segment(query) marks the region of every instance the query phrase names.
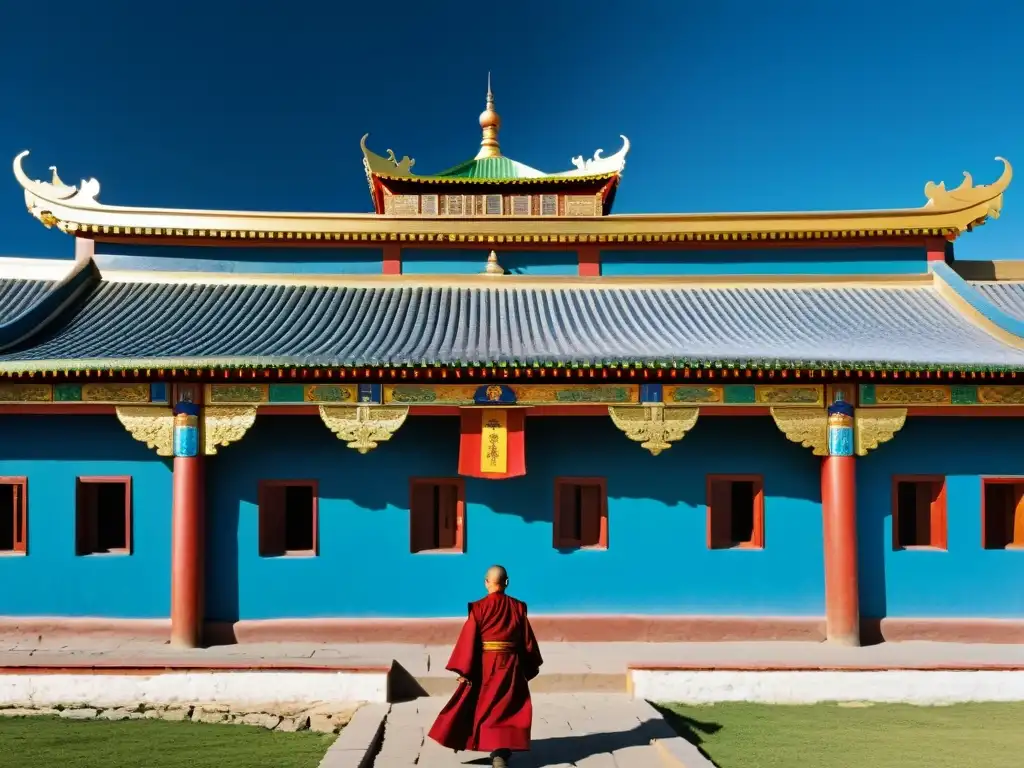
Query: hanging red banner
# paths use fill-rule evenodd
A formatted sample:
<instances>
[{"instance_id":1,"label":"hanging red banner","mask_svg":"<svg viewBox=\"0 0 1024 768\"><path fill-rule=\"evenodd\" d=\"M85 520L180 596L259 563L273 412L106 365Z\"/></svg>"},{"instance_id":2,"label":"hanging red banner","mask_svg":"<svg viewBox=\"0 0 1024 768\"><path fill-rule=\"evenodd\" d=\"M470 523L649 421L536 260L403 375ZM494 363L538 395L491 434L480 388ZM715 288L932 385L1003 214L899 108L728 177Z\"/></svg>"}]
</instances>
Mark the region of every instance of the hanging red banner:
<instances>
[{"instance_id":1,"label":"hanging red banner","mask_svg":"<svg viewBox=\"0 0 1024 768\"><path fill-rule=\"evenodd\" d=\"M524 409L482 408L467 408L461 410L461 422L459 468L459 475L488 479L500 479L526 475L525 456Z\"/></svg>"}]
</instances>

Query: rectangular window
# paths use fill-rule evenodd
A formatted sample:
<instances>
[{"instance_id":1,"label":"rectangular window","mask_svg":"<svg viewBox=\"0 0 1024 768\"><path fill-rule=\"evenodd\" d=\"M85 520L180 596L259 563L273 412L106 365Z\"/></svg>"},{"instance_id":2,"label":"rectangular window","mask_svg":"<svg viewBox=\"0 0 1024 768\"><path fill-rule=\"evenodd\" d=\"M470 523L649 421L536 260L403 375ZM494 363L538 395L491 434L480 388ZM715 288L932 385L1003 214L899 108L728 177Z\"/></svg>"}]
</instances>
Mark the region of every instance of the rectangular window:
<instances>
[{"instance_id":1,"label":"rectangular window","mask_svg":"<svg viewBox=\"0 0 1024 768\"><path fill-rule=\"evenodd\" d=\"M434 194L435 195L423 195L421 199L422 203L422 215L427 216L438 216L438 195Z\"/></svg>"},{"instance_id":2,"label":"rectangular window","mask_svg":"<svg viewBox=\"0 0 1024 768\"><path fill-rule=\"evenodd\" d=\"M265 480L260 482L258 499L259 505L259 555L265 557L296 556L316 556L318 544L318 488L315 480Z\"/></svg>"},{"instance_id":3,"label":"rectangular window","mask_svg":"<svg viewBox=\"0 0 1024 768\"><path fill-rule=\"evenodd\" d=\"M541 205L540 212L542 216L556 216L558 212L558 199L557 195L541 195L540 198Z\"/></svg>"},{"instance_id":4,"label":"rectangular window","mask_svg":"<svg viewBox=\"0 0 1024 768\"><path fill-rule=\"evenodd\" d=\"M26 553L27 525L27 479L23 477L0 477L0 553Z\"/></svg>"},{"instance_id":5,"label":"rectangular window","mask_svg":"<svg viewBox=\"0 0 1024 768\"><path fill-rule=\"evenodd\" d=\"M708 545L709 549L764 549L764 506L763 477L755 475L709 475L707 479L707 525Z\"/></svg>"},{"instance_id":6,"label":"rectangular window","mask_svg":"<svg viewBox=\"0 0 1024 768\"><path fill-rule=\"evenodd\" d=\"M413 553L428 552L463 552L465 523L464 484L460 479L438 479L416 478L411 481L410 516L410 548Z\"/></svg>"},{"instance_id":7,"label":"rectangular window","mask_svg":"<svg viewBox=\"0 0 1024 768\"><path fill-rule=\"evenodd\" d=\"M602 478L557 478L555 483L554 546L560 549L608 549L608 530L606 480Z\"/></svg>"},{"instance_id":8,"label":"rectangular window","mask_svg":"<svg viewBox=\"0 0 1024 768\"><path fill-rule=\"evenodd\" d=\"M130 477L78 477L76 491L76 555L107 554L130 554L132 537L132 494Z\"/></svg>"},{"instance_id":9,"label":"rectangular window","mask_svg":"<svg viewBox=\"0 0 1024 768\"><path fill-rule=\"evenodd\" d=\"M530 216L530 196L513 196L511 199L511 214L514 216Z\"/></svg>"},{"instance_id":10,"label":"rectangular window","mask_svg":"<svg viewBox=\"0 0 1024 768\"><path fill-rule=\"evenodd\" d=\"M1009 479L983 478L982 483L983 496L982 503L982 532L984 549L1024 549L1024 478Z\"/></svg>"},{"instance_id":11,"label":"rectangular window","mask_svg":"<svg viewBox=\"0 0 1024 768\"><path fill-rule=\"evenodd\" d=\"M945 478L940 476L903 476L893 478L893 525L892 536L894 549L926 548L943 550L947 548Z\"/></svg>"},{"instance_id":12,"label":"rectangular window","mask_svg":"<svg viewBox=\"0 0 1024 768\"><path fill-rule=\"evenodd\" d=\"M485 207L484 211L486 215L501 215L503 212L503 202L502 195L498 194L491 194L485 196Z\"/></svg>"}]
</instances>

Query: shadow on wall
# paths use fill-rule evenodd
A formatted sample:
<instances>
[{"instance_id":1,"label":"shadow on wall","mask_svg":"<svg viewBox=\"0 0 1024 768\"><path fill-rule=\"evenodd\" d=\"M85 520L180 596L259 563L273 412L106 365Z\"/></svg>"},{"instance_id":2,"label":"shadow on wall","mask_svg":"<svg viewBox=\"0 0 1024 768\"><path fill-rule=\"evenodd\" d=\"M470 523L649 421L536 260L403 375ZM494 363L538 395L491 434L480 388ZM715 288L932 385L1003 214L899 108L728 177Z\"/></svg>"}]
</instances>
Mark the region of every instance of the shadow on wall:
<instances>
[{"instance_id":1,"label":"shadow on wall","mask_svg":"<svg viewBox=\"0 0 1024 768\"><path fill-rule=\"evenodd\" d=\"M1024 571L1024 551L987 550L982 547L982 477L1012 477L1024 474L1024 452L1020 440L1022 420L1015 418L911 418L893 440L858 461L858 533L861 616L872 618L1024 618L1024 591L998 588L994 585L1019 583ZM948 550L892 550L892 484L894 475L945 475ZM871 630L871 622L865 622L865 630Z\"/></svg>"},{"instance_id":2,"label":"shadow on wall","mask_svg":"<svg viewBox=\"0 0 1024 768\"><path fill-rule=\"evenodd\" d=\"M518 593L544 612L644 609L648 612L744 613L740 604L761 615L820 614L821 565L819 461L807 450L787 441L769 419L706 419L673 448L654 458L601 417L532 418L527 421L527 476L497 481L466 478L466 552L462 554L411 554L409 544L409 480L415 477L456 477L460 423L453 417L411 417L392 439L364 456L347 448L315 417L261 416L243 440L219 450L208 470L208 528L209 618L217 621L284 616L458 616L466 600L435 591L448 583L474 588L487 565L496 560L511 567ZM262 558L258 556L258 487L260 479L316 479L319 487L319 558ZM706 543L706 474L764 474L767 551L708 551ZM555 479L567 476L607 477L610 549L600 552L555 550L552 544ZM387 585L396 573L406 573L422 591L416 596ZM591 579L579 594L562 593L562 579ZM799 593L785 598L786 588Z\"/></svg>"}]
</instances>

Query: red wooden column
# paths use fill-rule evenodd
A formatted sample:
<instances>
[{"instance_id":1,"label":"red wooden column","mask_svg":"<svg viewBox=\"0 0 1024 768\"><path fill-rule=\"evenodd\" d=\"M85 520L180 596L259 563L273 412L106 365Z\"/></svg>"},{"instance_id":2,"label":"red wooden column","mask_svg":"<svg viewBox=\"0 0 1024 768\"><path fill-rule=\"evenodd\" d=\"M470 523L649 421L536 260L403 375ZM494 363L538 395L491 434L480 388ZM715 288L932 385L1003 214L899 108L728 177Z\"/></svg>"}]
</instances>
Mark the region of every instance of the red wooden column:
<instances>
[{"instance_id":1,"label":"red wooden column","mask_svg":"<svg viewBox=\"0 0 1024 768\"><path fill-rule=\"evenodd\" d=\"M823 459L821 477L824 553L826 624L826 637L829 642L849 646L860 646L860 634L856 498L856 460L853 454L854 411L851 403L852 387L828 387L832 394L828 414L828 441L829 455Z\"/></svg>"},{"instance_id":2,"label":"red wooden column","mask_svg":"<svg viewBox=\"0 0 1024 768\"><path fill-rule=\"evenodd\" d=\"M172 504L171 605L171 643L176 646L189 648L198 647L202 641L203 611L203 586L205 526L204 514L205 492L203 457L199 444L199 425L198 386L182 385L176 396L174 427L174 450Z\"/></svg>"}]
</instances>

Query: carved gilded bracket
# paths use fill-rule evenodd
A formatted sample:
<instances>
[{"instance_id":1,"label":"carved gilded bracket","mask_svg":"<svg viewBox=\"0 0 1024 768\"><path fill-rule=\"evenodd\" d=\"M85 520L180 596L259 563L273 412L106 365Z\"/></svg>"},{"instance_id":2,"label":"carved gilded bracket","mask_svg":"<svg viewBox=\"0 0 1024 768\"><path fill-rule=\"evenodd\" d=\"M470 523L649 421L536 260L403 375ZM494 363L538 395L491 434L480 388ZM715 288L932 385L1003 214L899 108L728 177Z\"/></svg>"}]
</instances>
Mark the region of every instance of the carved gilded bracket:
<instances>
[{"instance_id":1,"label":"carved gilded bracket","mask_svg":"<svg viewBox=\"0 0 1024 768\"><path fill-rule=\"evenodd\" d=\"M904 426L907 414L907 408L877 408L863 409L859 408L854 411L855 431L855 451L858 456L865 456L870 451L891 440Z\"/></svg>"},{"instance_id":2,"label":"carved gilded bracket","mask_svg":"<svg viewBox=\"0 0 1024 768\"><path fill-rule=\"evenodd\" d=\"M776 425L789 440L800 444L804 447L812 449L813 455L818 456L828 456L828 418L826 409L787 408L778 408L772 407L770 412Z\"/></svg>"},{"instance_id":3,"label":"carved gilded bracket","mask_svg":"<svg viewBox=\"0 0 1024 768\"><path fill-rule=\"evenodd\" d=\"M641 447L656 455L671 447L671 443L681 440L695 425L699 416L699 408L687 408L665 407L662 403L642 406L610 406L608 410L613 424L631 440L641 443Z\"/></svg>"},{"instance_id":4,"label":"carved gilded bracket","mask_svg":"<svg viewBox=\"0 0 1024 768\"><path fill-rule=\"evenodd\" d=\"M148 448L155 449L158 456L173 456L173 430L174 416L170 407L144 406L116 406L115 410L118 419L133 438L145 444Z\"/></svg>"},{"instance_id":5,"label":"carved gilded bracket","mask_svg":"<svg viewBox=\"0 0 1024 768\"><path fill-rule=\"evenodd\" d=\"M216 454L218 447L226 446L241 439L251 427L255 420L257 412L257 406L206 406L202 412L204 453L208 455Z\"/></svg>"},{"instance_id":6,"label":"carved gilded bracket","mask_svg":"<svg viewBox=\"0 0 1024 768\"><path fill-rule=\"evenodd\" d=\"M374 406L370 405L350 406L326 406L320 405L319 412L324 424L342 440L347 441L347 447L352 448L363 454L377 447L380 442L388 441L402 425L408 416L409 406Z\"/></svg>"}]
</instances>

